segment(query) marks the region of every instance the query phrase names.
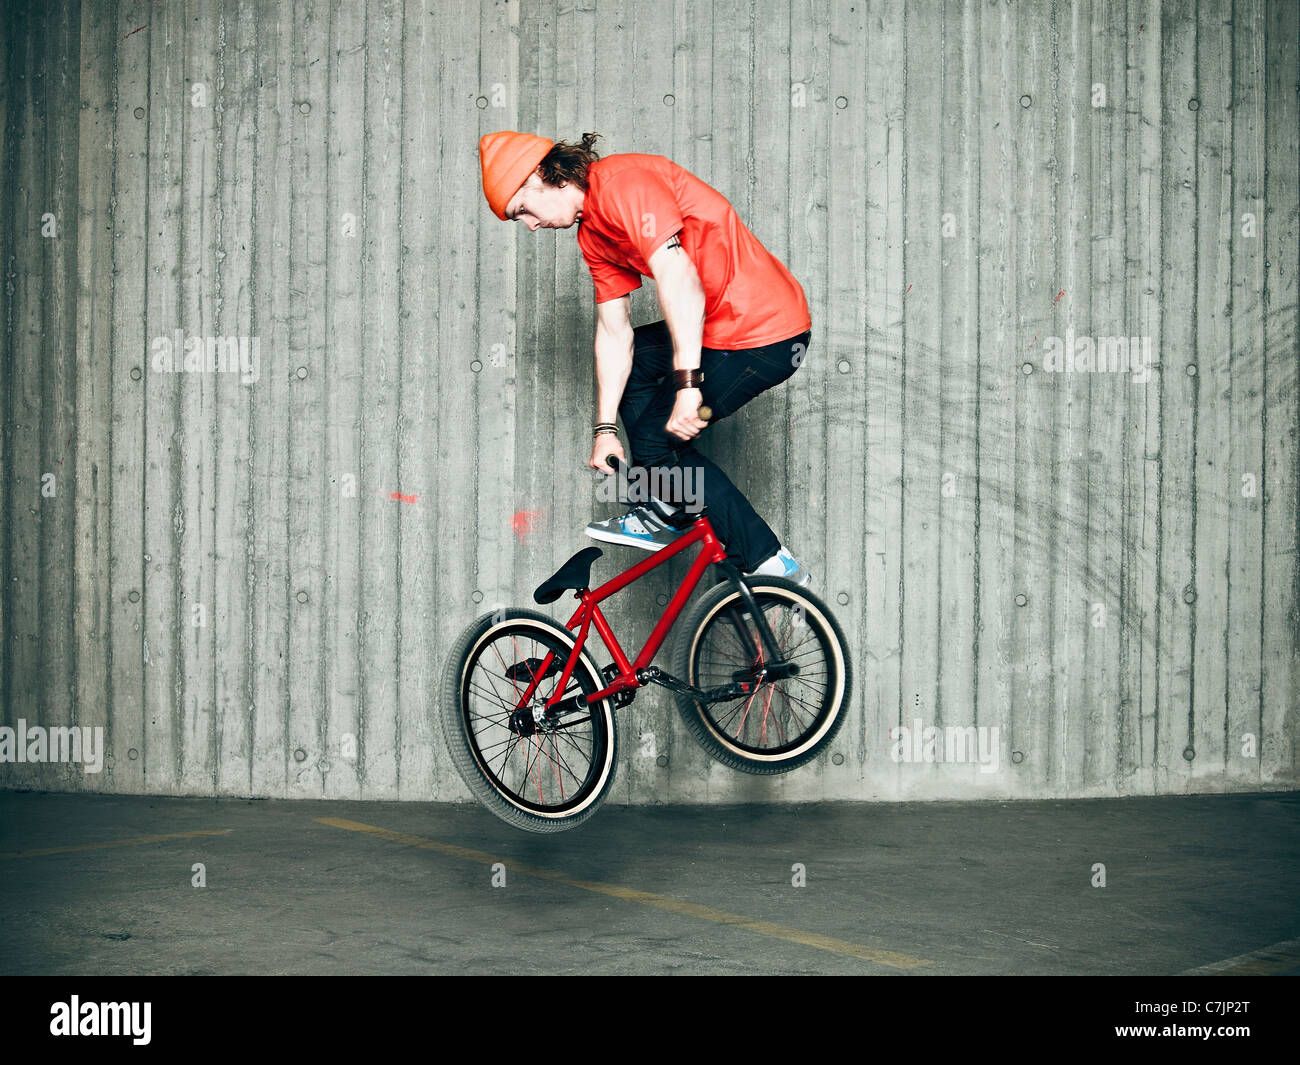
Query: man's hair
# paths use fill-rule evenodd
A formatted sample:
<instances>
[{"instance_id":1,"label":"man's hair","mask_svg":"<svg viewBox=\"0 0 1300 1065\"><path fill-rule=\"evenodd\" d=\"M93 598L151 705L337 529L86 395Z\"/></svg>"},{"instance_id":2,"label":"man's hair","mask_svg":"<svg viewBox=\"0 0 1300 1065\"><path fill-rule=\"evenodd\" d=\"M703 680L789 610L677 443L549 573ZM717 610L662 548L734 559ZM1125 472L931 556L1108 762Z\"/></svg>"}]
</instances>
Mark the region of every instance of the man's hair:
<instances>
[{"instance_id":1,"label":"man's hair","mask_svg":"<svg viewBox=\"0 0 1300 1065\"><path fill-rule=\"evenodd\" d=\"M583 133L580 143L556 142L539 164L538 170L542 179L546 184L554 186L570 182L585 190L588 186L588 167L600 157L592 147L600 135L593 132Z\"/></svg>"}]
</instances>

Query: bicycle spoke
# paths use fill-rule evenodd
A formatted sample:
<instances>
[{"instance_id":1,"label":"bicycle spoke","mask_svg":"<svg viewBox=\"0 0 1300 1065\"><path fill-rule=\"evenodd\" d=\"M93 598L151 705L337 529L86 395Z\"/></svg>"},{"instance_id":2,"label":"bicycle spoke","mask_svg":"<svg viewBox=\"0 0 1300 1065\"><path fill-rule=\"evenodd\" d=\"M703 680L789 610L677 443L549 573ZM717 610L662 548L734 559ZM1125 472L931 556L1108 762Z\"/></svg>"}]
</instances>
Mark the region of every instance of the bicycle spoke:
<instances>
[{"instance_id":1,"label":"bicycle spoke","mask_svg":"<svg viewBox=\"0 0 1300 1065\"><path fill-rule=\"evenodd\" d=\"M789 718L793 719L797 722L797 712L790 704L790 698L787 692L781 689L778 693L785 702L786 704L786 712Z\"/></svg>"},{"instance_id":2,"label":"bicycle spoke","mask_svg":"<svg viewBox=\"0 0 1300 1065\"><path fill-rule=\"evenodd\" d=\"M805 707L808 713L814 718L817 716L818 708L811 705L795 696L793 696L787 691L782 690L783 696L796 702Z\"/></svg>"},{"instance_id":3,"label":"bicycle spoke","mask_svg":"<svg viewBox=\"0 0 1300 1065\"><path fill-rule=\"evenodd\" d=\"M569 775L573 779L580 782L581 778L576 774L560 752L556 740L554 733L548 733L547 736L551 745L551 753L552 762Z\"/></svg>"},{"instance_id":4,"label":"bicycle spoke","mask_svg":"<svg viewBox=\"0 0 1300 1065\"><path fill-rule=\"evenodd\" d=\"M503 701L493 692L490 696L499 702L502 708L503 713L507 715L515 708ZM471 680L468 686L475 688L487 698L489 693L483 688Z\"/></svg>"},{"instance_id":5,"label":"bicycle spoke","mask_svg":"<svg viewBox=\"0 0 1300 1065\"><path fill-rule=\"evenodd\" d=\"M513 736L510 742L510 747L503 755L499 770L494 774L501 780L506 767L516 748L521 737L517 736Z\"/></svg>"},{"instance_id":6,"label":"bicycle spoke","mask_svg":"<svg viewBox=\"0 0 1300 1065\"><path fill-rule=\"evenodd\" d=\"M591 752L591 747L585 750L579 746L571 733L557 729L551 734L562 739L575 749L576 753L589 755Z\"/></svg>"},{"instance_id":7,"label":"bicycle spoke","mask_svg":"<svg viewBox=\"0 0 1300 1065\"><path fill-rule=\"evenodd\" d=\"M484 667L483 672L486 676L488 683L492 685L494 697L498 699L502 706L507 706L512 707L517 704L517 698L513 703L500 696L493 681L493 674Z\"/></svg>"},{"instance_id":8,"label":"bicycle spoke","mask_svg":"<svg viewBox=\"0 0 1300 1065\"><path fill-rule=\"evenodd\" d=\"M744 699L697 705L721 735L728 736L740 747L755 751L776 751L796 745L814 731L828 710L832 672L827 656L831 641L824 627L811 616L798 616L794 604L783 599L774 601L756 593L757 604L770 629L782 661L799 666L799 673L774 681L764 680ZM720 686L749 674L754 679L770 660L753 618L746 623L740 607L734 605L713 615L696 647L695 660L690 669L692 683L701 688ZM752 641L757 653L751 654L739 629Z\"/></svg>"},{"instance_id":9,"label":"bicycle spoke","mask_svg":"<svg viewBox=\"0 0 1300 1065\"><path fill-rule=\"evenodd\" d=\"M535 734L529 738L530 742L526 745L528 752L528 759L526 765L526 772L527 778L532 780L537 791L539 804L545 805L545 798L541 789L541 779L537 766L539 749Z\"/></svg>"},{"instance_id":10,"label":"bicycle spoke","mask_svg":"<svg viewBox=\"0 0 1300 1065\"><path fill-rule=\"evenodd\" d=\"M560 778L559 770L554 759L550 755L546 753L546 747L545 736L541 735L535 735L534 740L539 751L540 756L545 758L549 764L551 769L551 774L560 792L561 800L565 798L563 783Z\"/></svg>"},{"instance_id":11,"label":"bicycle spoke","mask_svg":"<svg viewBox=\"0 0 1300 1065\"><path fill-rule=\"evenodd\" d=\"M538 706L598 691L581 666L575 668L561 692L559 682L562 671L543 677L541 663L548 658L566 664L572 649L547 638L508 629L486 644L467 668L462 698L464 719L468 737L487 776L505 794L526 805L541 809L562 807L575 801L600 777L601 763L600 748L606 728L594 708L581 717L567 719L554 725L544 724L525 735L511 727L529 684L533 689L527 706Z\"/></svg>"},{"instance_id":12,"label":"bicycle spoke","mask_svg":"<svg viewBox=\"0 0 1300 1065\"><path fill-rule=\"evenodd\" d=\"M748 698L745 703L745 709L741 716L740 724L737 728L736 737L738 741L748 718L749 711L752 705L754 699L758 693L757 688Z\"/></svg>"},{"instance_id":13,"label":"bicycle spoke","mask_svg":"<svg viewBox=\"0 0 1300 1065\"><path fill-rule=\"evenodd\" d=\"M764 694L764 704L762 717L760 722L759 735L759 745L766 745L767 739L767 725L770 712L770 688Z\"/></svg>"},{"instance_id":14,"label":"bicycle spoke","mask_svg":"<svg viewBox=\"0 0 1300 1065\"><path fill-rule=\"evenodd\" d=\"M545 803L545 798L542 793L541 786L541 780L535 764L536 760L532 755L532 752L535 748L536 744L530 744L529 748L530 752L530 756L528 766L528 771L536 787L539 803Z\"/></svg>"},{"instance_id":15,"label":"bicycle spoke","mask_svg":"<svg viewBox=\"0 0 1300 1065\"><path fill-rule=\"evenodd\" d=\"M518 737L512 734L506 738L489 744L485 746L481 744L477 746L481 754L487 756L489 751L502 747L503 745L517 743Z\"/></svg>"},{"instance_id":16,"label":"bicycle spoke","mask_svg":"<svg viewBox=\"0 0 1300 1065\"><path fill-rule=\"evenodd\" d=\"M514 678L510 676L510 666L507 666L495 641L491 646L502 666L502 673L505 679L509 679L515 691L515 705L517 705L522 695ZM488 677L491 678L491 673Z\"/></svg>"},{"instance_id":17,"label":"bicycle spoke","mask_svg":"<svg viewBox=\"0 0 1300 1065\"><path fill-rule=\"evenodd\" d=\"M779 746L785 746L788 742L785 730L782 726L781 721L781 715L780 711L773 712L772 721L778 732L780 741ZM786 715L789 716L789 709L787 705Z\"/></svg>"}]
</instances>

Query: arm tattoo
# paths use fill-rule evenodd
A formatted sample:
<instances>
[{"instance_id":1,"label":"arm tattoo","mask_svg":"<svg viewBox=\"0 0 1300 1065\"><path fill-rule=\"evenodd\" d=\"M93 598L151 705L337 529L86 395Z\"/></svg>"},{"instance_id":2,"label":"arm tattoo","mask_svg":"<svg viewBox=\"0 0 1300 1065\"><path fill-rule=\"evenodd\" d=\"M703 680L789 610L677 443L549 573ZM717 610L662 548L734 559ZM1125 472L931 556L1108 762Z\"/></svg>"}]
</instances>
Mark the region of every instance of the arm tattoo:
<instances>
[{"instance_id":1,"label":"arm tattoo","mask_svg":"<svg viewBox=\"0 0 1300 1065\"><path fill-rule=\"evenodd\" d=\"M682 247L677 235L673 235L665 245L666 248L671 249L680 249Z\"/></svg>"}]
</instances>

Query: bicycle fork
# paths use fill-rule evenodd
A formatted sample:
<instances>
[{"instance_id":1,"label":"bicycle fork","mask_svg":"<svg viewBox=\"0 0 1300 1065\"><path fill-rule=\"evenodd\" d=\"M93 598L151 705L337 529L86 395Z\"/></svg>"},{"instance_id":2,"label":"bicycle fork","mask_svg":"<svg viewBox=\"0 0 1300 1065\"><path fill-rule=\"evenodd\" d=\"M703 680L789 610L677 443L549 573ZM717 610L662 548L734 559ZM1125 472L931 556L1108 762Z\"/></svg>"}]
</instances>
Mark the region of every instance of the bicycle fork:
<instances>
[{"instance_id":1,"label":"bicycle fork","mask_svg":"<svg viewBox=\"0 0 1300 1065\"><path fill-rule=\"evenodd\" d=\"M724 561L716 565L738 589L746 609L753 620L766 650L765 662L758 674L760 680L778 680L799 674L799 667L794 663L785 661L767 622L765 614L758 606L750 589L734 565ZM760 662L760 650L755 645L750 633L734 610L729 613L729 619L743 648L752 661Z\"/></svg>"}]
</instances>

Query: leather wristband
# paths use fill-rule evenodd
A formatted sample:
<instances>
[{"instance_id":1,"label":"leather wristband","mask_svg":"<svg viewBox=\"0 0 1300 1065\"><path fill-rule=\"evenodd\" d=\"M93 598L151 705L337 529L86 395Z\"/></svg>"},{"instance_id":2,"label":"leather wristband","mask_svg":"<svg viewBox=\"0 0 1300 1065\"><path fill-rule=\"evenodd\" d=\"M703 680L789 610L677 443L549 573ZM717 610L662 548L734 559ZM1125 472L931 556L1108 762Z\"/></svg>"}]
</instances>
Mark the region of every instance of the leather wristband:
<instances>
[{"instance_id":1,"label":"leather wristband","mask_svg":"<svg viewBox=\"0 0 1300 1065\"><path fill-rule=\"evenodd\" d=\"M703 371L699 369L675 369L673 373L674 383L678 390L689 388L700 388L704 379Z\"/></svg>"}]
</instances>

